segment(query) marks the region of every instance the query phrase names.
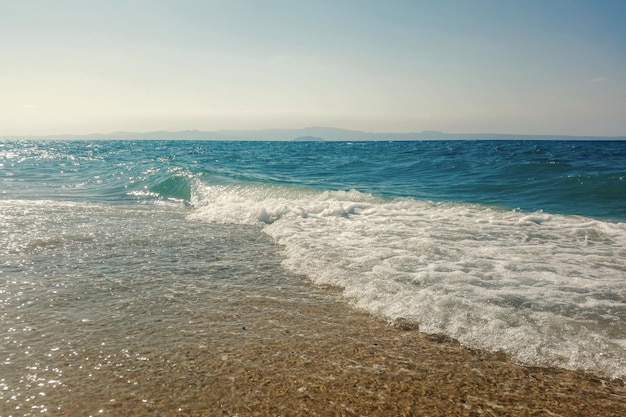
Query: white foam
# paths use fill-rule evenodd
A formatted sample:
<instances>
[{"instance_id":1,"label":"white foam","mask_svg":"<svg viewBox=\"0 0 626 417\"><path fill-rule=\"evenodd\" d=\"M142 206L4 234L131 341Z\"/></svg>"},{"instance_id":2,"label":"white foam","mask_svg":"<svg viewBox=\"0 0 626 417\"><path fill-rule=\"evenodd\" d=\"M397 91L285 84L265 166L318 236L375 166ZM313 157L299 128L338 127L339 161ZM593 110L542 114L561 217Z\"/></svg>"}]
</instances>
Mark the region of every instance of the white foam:
<instances>
[{"instance_id":1,"label":"white foam","mask_svg":"<svg viewBox=\"0 0 626 417\"><path fill-rule=\"evenodd\" d=\"M392 320L401 317L419 322L421 331L445 334L470 347L504 351L522 363L581 369L613 377L626 377L626 354L622 346L626 331L626 228L622 225L587 218L543 213L523 213L470 204L437 203L407 199L386 200L355 191L322 192L280 186L210 186L196 184L192 201L197 210L191 216L206 221L236 223L257 223L284 248L286 268L309 276L314 282L341 286L357 307Z\"/></svg>"}]
</instances>

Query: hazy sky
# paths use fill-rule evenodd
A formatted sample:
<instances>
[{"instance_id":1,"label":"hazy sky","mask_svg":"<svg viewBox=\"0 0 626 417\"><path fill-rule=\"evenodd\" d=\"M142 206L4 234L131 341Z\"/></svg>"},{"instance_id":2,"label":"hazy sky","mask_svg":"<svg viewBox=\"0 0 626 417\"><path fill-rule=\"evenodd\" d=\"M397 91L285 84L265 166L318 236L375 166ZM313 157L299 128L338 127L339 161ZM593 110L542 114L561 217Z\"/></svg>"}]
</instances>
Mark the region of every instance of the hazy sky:
<instances>
[{"instance_id":1,"label":"hazy sky","mask_svg":"<svg viewBox=\"0 0 626 417\"><path fill-rule=\"evenodd\" d=\"M448 132L601 135L626 135L626 0L479 0L471 1L319 0L315 1L107 0L0 0L0 135L14 135L198 129L203 130L276 128L328 126L377 132L439 130Z\"/></svg>"}]
</instances>

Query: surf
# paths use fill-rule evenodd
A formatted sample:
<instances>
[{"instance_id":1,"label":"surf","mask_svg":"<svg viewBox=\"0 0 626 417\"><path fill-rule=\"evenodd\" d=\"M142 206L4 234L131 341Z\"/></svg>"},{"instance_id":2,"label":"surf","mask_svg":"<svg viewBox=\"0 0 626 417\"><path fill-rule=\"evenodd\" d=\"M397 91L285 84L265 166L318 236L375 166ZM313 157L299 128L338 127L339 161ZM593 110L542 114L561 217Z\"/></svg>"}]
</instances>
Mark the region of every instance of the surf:
<instances>
[{"instance_id":1,"label":"surf","mask_svg":"<svg viewBox=\"0 0 626 417\"><path fill-rule=\"evenodd\" d=\"M626 330L626 225L584 217L538 212L532 213L479 204L423 201L410 198L385 198L354 190L324 191L303 187L262 184L212 185L197 181L193 186L190 219L208 222L256 225L282 248L284 268L305 275L315 283L342 287L344 295L355 307L389 320L403 319L418 323L421 331L455 338L467 347L504 352L522 364L553 366L599 373L615 378L626 376L625 334Z\"/></svg>"}]
</instances>

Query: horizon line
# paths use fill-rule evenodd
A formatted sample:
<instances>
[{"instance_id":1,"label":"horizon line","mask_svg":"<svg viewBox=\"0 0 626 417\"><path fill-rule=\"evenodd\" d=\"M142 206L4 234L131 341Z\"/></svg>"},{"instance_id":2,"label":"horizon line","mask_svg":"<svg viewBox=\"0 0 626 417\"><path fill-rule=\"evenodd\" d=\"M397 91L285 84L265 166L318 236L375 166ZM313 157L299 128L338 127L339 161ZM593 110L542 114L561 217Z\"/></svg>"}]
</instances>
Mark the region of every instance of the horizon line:
<instances>
[{"instance_id":1,"label":"horizon line","mask_svg":"<svg viewBox=\"0 0 626 417\"><path fill-rule=\"evenodd\" d=\"M395 131L375 132L326 126L309 126L301 128L272 128L250 129L230 129L206 130L196 129L168 130L164 129L145 131L131 131L121 130L105 132L77 133L26 134L11 135L0 134L0 140L15 139L39 139L68 137L77 138L83 137L87 138L96 136L103 137L118 135L136 135L167 134L178 135L191 133L198 134L247 134L277 132L298 134L297 132L303 133L308 130L320 129L351 134L362 134L371 138L366 140L388 140L384 138L374 139L370 137L392 135L403 136L418 135L422 136L427 135L440 136L477 137L482 136L491 138L500 136L504 138L524 137L551 138L569 138L626 139L626 135L577 135L573 134L509 133L496 133L488 132L472 133L468 132L454 133L435 130L409 131ZM238 140L233 138L225 138L223 139L202 139L205 140ZM288 139L266 139L279 141ZM331 138L319 138L327 140L334 140Z\"/></svg>"}]
</instances>

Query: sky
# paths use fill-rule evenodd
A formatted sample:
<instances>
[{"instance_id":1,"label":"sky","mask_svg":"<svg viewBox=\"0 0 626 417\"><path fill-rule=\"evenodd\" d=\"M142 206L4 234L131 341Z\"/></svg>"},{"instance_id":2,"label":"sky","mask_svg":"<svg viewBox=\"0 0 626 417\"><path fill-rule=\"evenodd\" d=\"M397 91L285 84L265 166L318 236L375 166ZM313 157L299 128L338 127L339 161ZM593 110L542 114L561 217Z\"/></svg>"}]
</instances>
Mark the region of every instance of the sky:
<instances>
[{"instance_id":1,"label":"sky","mask_svg":"<svg viewBox=\"0 0 626 417\"><path fill-rule=\"evenodd\" d=\"M449 0L256 0L126 0L0 0L0 135L86 134L125 131L254 129L326 126L374 132L416 132L434 130L452 133L488 133L626 136L626 0Z\"/></svg>"}]
</instances>

